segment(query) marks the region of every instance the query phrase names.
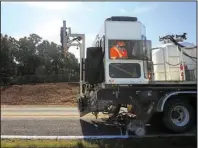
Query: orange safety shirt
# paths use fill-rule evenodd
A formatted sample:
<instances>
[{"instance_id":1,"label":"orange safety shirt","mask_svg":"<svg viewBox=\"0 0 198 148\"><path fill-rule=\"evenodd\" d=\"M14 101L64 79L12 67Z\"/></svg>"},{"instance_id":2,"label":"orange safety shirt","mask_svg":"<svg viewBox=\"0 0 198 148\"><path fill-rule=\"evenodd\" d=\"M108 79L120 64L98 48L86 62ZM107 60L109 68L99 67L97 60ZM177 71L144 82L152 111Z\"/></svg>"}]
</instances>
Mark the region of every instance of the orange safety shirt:
<instances>
[{"instance_id":1,"label":"orange safety shirt","mask_svg":"<svg viewBox=\"0 0 198 148\"><path fill-rule=\"evenodd\" d=\"M110 57L111 59L124 58L128 57L127 50L125 49L121 51L122 50L120 50L115 46L113 46L110 50Z\"/></svg>"}]
</instances>

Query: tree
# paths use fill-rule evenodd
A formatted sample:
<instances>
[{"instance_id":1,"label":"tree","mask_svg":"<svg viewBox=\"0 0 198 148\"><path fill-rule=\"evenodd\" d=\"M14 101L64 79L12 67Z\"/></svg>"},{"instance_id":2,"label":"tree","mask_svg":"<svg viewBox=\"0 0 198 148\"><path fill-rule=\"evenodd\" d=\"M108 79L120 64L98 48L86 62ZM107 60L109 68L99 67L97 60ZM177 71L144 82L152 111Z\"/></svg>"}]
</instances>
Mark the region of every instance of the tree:
<instances>
[{"instance_id":1,"label":"tree","mask_svg":"<svg viewBox=\"0 0 198 148\"><path fill-rule=\"evenodd\" d=\"M15 61L15 57L14 52L17 47L16 44L16 40L13 38L6 35L3 36L1 33L1 46L0 59L1 71L0 69L1 77L0 83L3 84L9 83L13 77L14 76L16 75L17 71L17 65Z\"/></svg>"},{"instance_id":2,"label":"tree","mask_svg":"<svg viewBox=\"0 0 198 148\"><path fill-rule=\"evenodd\" d=\"M68 57L64 57L61 47L55 43L44 40L37 34L30 34L29 37L24 37L17 40L13 38L6 35L4 37L1 33L1 51L0 55L1 59L1 83L7 84L11 82L12 77L12 83L17 83L23 84L27 83L50 82L67 81L71 80L79 81L79 65L77 60L74 54L70 53L69 52ZM5 79L8 77L10 79Z\"/></svg>"}]
</instances>

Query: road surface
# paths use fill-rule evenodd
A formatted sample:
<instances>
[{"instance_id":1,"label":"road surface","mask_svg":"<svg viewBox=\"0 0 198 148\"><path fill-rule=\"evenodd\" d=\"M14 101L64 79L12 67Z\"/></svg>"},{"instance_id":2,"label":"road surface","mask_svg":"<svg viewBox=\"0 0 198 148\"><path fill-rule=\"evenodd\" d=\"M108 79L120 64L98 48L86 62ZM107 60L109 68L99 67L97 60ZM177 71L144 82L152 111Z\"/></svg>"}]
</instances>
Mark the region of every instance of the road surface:
<instances>
[{"instance_id":1,"label":"road surface","mask_svg":"<svg viewBox=\"0 0 198 148\"><path fill-rule=\"evenodd\" d=\"M114 127L110 126L106 126L102 124L94 124L98 121L101 121L103 118L108 117L101 114L99 115L99 119L97 120L95 118L91 113L80 119L77 108L66 107L62 106L45 107L39 106L40 107L32 106L1 106L1 135L14 135L37 136L81 136L114 135L119 135L123 134L119 128ZM158 135L162 133L162 135L170 135L165 129L161 128L162 127L153 129L152 126L147 126L147 135ZM188 133L185 135L193 135Z\"/></svg>"}]
</instances>

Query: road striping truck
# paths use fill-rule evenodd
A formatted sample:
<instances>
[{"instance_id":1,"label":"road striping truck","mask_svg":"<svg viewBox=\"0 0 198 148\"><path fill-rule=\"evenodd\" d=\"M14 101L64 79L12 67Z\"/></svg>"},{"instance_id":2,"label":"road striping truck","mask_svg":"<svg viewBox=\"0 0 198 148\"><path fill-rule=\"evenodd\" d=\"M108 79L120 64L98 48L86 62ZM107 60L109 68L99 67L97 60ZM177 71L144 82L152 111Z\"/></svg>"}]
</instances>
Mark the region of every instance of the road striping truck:
<instances>
[{"instance_id":1,"label":"road striping truck","mask_svg":"<svg viewBox=\"0 0 198 148\"><path fill-rule=\"evenodd\" d=\"M151 48L151 41L146 39L146 28L136 17L112 16L104 21L103 25L100 31L97 35L93 43L92 47L85 49L85 34L71 34L71 28L66 28L66 22L64 21L61 31L61 43L65 54L70 46L80 46L80 96L78 99L78 105L81 117L91 112L97 117L98 112L102 112L109 115L109 118L106 122L124 127L128 132L140 136L146 135L145 125L150 122L151 117L156 113L162 113L164 125L170 130L174 132L181 133L189 131L195 124L196 118L197 90L196 75L196 66L192 64L192 61L196 62L197 58L195 53L190 54L186 52L188 48L181 44L181 41L186 40L186 34L173 36L170 34L159 39L165 43L161 47ZM154 54L154 50L160 52L164 52L161 55L165 57L162 63L155 63L159 62ZM191 75L190 75L183 59L183 54L184 56L191 59L190 65ZM176 52L178 55L167 55L167 51ZM161 69L162 69L164 74L163 79L161 79L162 75L159 75ZM161 64L166 68L160 68L156 64ZM121 111L121 107L127 108L127 111ZM196 52L197 47L193 47L194 52ZM170 64L172 64L172 68L170 71ZM77 41L79 43L73 43L73 41ZM173 78L169 78L170 73ZM174 63L178 61L179 65ZM171 56L173 60L171 61Z\"/></svg>"}]
</instances>

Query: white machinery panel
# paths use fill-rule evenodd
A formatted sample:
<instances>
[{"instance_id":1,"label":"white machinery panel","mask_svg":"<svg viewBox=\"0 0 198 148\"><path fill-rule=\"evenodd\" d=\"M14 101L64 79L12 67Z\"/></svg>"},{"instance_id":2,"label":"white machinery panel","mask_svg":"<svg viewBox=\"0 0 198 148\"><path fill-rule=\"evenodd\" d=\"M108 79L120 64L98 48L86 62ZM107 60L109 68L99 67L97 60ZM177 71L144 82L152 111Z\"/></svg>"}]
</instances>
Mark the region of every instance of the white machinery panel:
<instances>
[{"instance_id":1,"label":"white machinery panel","mask_svg":"<svg viewBox=\"0 0 198 148\"><path fill-rule=\"evenodd\" d=\"M105 21L105 24L106 38L111 39L119 39L134 40L138 40L142 39L142 35L144 35L144 36L146 35L142 33L145 33L144 27L142 23L140 22L129 22L113 21Z\"/></svg>"},{"instance_id":2,"label":"white machinery panel","mask_svg":"<svg viewBox=\"0 0 198 148\"><path fill-rule=\"evenodd\" d=\"M105 78L105 84L146 84L148 83L148 79L145 79L144 77L143 62L138 60L114 60L110 62L108 62L106 63ZM124 66L126 65L125 64L131 65L131 69L129 71L129 68ZM114 71L111 67L111 64L118 64L118 65L113 65ZM121 72L119 66L119 65L122 67ZM136 66L137 64L137 68Z\"/></svg>"}]
</instances>

